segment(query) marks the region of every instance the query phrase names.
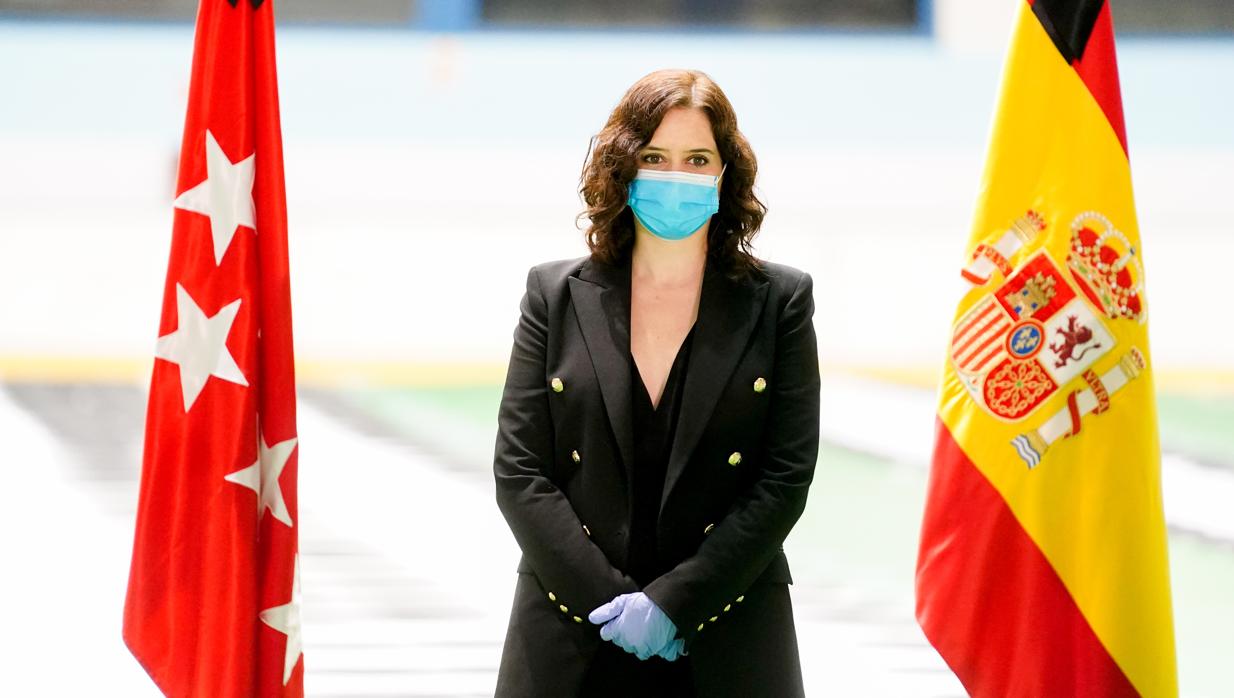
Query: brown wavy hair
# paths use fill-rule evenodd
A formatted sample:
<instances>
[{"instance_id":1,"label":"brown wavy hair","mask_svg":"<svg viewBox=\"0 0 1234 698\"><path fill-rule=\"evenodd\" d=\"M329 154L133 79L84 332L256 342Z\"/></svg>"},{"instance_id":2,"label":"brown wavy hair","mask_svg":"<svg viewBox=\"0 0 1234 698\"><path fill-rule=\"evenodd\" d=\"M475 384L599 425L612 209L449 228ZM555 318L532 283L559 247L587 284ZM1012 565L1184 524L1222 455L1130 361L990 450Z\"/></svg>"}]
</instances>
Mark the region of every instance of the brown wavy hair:
<instances>
[{"instance_id":1,"label":"brown wavy hair","mask_svg":"<svg viewBox=\"0 0 1234 698\"><path fill-rule=\"evenodd\" d=\"M726 164L718 211L712 218L708 230L708 257L718 263L732 279L762 268L751 250L751 239L757 234L767 209L753 192L758 163L748 142L738 128L736 116L729 99L709 76L698 70L664 69L645 75L630 87L610 115L603 129L596 135L580 176L580 194L587 208L577 217L591 220L585 234L592 257L610 263L625 259L632 251L635 235L632 211L627 205L628 188L638 168L637 154L647 144L668 110L677 107L700 107L708 117L722 162Z\"/></svg>"}]
</instances>

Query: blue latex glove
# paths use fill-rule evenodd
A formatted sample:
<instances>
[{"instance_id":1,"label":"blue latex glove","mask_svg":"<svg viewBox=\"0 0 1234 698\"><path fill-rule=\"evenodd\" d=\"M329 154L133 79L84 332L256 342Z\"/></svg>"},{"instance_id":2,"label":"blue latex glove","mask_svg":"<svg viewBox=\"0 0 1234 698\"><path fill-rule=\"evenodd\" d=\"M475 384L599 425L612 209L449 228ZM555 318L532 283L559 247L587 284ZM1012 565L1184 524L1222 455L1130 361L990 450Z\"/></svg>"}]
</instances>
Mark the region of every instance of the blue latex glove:
<instances>
[{"instance_id":1,"label":"blue latex glove","mask_svg":"<svg viewBox=\"0 0 1234 698\"><path fill-rule=\"evenodd\" d=\"M669 661L673 661L682 656L687 656L688 652L684 651L684 639L677 639L672 641L663 649L658 654Z\"/></svg>"},{"instance_id":2,"label":"blue latex glove","mask_svg":"<svg viewBox=\"0 0 1234 698\"><path fill-rule=\"evenodd\" d=\"M648 597L642 592L618 595L611 601L593 610L588 616L592 623L604 625L599 632L603 640L610 640L643 661L655 654L660 654L671 661L681 655L682 640L672 641L677 628L664 612Z\"/></svg>"}]
</instances>

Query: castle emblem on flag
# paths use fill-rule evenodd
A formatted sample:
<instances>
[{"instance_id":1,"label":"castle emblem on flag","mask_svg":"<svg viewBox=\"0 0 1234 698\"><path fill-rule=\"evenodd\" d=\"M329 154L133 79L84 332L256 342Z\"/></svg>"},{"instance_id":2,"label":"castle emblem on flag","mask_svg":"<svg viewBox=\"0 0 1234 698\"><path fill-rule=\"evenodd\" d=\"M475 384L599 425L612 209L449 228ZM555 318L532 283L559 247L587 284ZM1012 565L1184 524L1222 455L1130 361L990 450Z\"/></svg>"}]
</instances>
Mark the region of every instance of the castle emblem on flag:
<instances>
[{"instance_id":1,"label":"castle emblem on flag","mask_svg":"<svg viewBox=\"0 0 1234 698\"><path fill-rule=\"evenodd\" d=\"M1098 375L1093 365L1119 347L1106 322L1126 319L1143 323L1142 275L1134 247L1102 214L1090 211L1076 215L1071 227L1071 244L1065 267L1041 249L1015 267L1008 260L1046 226L1040 214L1030 211L993 245L978 245L962 275L978 286L988 283L997 269L1003 277L954 326L950 358L971 397L985 412L1002 421L1017 422L1028 418L1059 391L1066 393L1066 404L1043 427L1017 438L1013 445L1031 468L1036 466L1050 442L1079 432L1081 416L1088 413L1099 414L1109 407L1111 394L1143 370L1143 355L1132 346L1110 374Z\"/></svg>"}]
</instances>

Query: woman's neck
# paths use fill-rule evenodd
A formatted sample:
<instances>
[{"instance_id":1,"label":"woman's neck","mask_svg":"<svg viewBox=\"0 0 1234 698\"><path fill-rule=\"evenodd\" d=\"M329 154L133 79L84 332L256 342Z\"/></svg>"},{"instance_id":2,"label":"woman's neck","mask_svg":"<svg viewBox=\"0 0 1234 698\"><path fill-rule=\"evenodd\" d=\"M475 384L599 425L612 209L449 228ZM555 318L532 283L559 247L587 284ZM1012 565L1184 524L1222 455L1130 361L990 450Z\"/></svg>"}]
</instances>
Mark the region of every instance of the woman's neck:
<instances>
[{"instance_id":1,"label":"woman's neck","mask_svg":"<svg viewBox=\"0 0 1234 698\"><path fill-rule=\"evenodd\" d=\"M693 284L697 285L706 264L707 248L707 231L703 230L686 239L675 241L663 240L644 230L637 230L632 253L632 276L659 288L671 288Z\"/></svg>"}]
</instances>

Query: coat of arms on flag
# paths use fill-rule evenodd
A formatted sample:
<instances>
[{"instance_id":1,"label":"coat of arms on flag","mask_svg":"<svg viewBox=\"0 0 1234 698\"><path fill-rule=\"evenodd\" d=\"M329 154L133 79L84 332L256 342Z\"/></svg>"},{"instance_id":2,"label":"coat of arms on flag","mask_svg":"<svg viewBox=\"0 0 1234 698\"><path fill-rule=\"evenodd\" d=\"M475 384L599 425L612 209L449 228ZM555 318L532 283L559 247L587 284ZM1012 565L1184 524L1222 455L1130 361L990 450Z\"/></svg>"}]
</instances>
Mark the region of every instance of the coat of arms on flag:
<instances>
[{"instance_id":1,"label":"coat of arms on flag","mask_svg":"<svg viewBox=\"0 0 1234 698\"><path fill-rule=\"evenodd\" d=\"M1121 320L1142 323L1146 320L1140 295L1143 274L1134 245L1102 213L1091 211L1076 213L1069 229L1070 249L1062 264L1041 248L1013 268L998 247L1010 253L1026 251L1046 225L1041 215L1031 210L1009 228L1014 233L1031 232L1001 237L1001 245L978 243L971 264L960 273L975 286L989 290L954 326L949 357L960 379L978 406L995 418L1010 422L1027 422L1049 398L1064 389L1068 406L1015 439L1012 444L1030 468L1037 466L1051 442L1080 432L1082 415L1103 413L1118 389L1138 376L1145 365L1144 354L1132 344L1122 348L1107 325ZM1101 358L1118 349L1121 360L1102 376L1090 369ZM975 263L984 260L989 268L983 270Z\"/></svg>"}]
</instances>

